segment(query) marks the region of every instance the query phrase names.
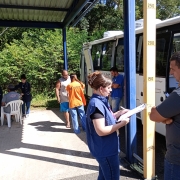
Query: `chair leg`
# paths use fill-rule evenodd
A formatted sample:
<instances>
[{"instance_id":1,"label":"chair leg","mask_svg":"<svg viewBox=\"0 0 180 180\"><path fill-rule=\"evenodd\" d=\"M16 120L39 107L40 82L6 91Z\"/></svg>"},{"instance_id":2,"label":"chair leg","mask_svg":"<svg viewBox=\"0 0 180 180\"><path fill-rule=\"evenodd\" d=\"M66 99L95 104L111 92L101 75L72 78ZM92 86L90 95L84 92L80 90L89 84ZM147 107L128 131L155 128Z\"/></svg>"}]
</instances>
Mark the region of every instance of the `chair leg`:
<instances>
[{"instance_id":1,"label":"chair leg","mask_svg":"<svg viewBox=\"0 0 180 180\"><path fill-rule=\"evenodd\" d=\"M15 118L16 122L19 122L18 114L15 114Z\"/></svg>"},{"instance_id":2,"label":"chair leg","mask_svg":"<svg viewBox=\"0 0 180 180\"><path fill-rule=\"evenodd\" d=\"M7 119L8 127L11 127L11 115L10 114L6 114Z\"/></svg>"},{"instance_id":3,"label":"chair leg","mask_svg":"<svg viewBox=\"0 0 180 180\"><path fill-rule=\"evenodd\" d=\"M22 116L20 112L19 116L18 120L19 119L21 126L22 124Z\"/></svg>"},{"instance_id":4,"label":"chair leg","mask_svg":"<svg viewBox=\"0 0 180 180\"><path fill-rule=\"evenodd\" d=\"M3 126L4 120L4 114L1 114L1 126Z\"/></svg>"}]
</instances>

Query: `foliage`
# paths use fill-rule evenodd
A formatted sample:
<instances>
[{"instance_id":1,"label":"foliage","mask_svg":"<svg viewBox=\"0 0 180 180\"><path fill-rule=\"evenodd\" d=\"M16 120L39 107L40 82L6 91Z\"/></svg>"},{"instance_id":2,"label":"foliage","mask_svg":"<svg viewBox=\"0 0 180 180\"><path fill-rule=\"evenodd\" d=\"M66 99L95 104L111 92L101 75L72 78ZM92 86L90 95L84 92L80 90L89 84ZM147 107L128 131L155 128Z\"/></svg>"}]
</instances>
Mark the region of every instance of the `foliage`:
<instances>
[{"instance_id":1,"label":"foliage","mask_svg":"<svg viewBox=\"0 0 180 180\"><path fill-rule=\"evenodd\" d=\"M55 83L60 76L60 74L63 68L63 53L62 38L62 34L61 30L30 29L21 35L23 38L19 40L14 40L10 44L6 44L6 46L0 54L0 85L4 88L10 83L17 84L20 76L23 72L27 75L28 79L32 86L32 90L34 95L45 92L47 92L49 96L54 96L54 89ZM74 28L75 29L69 29L67 33L67 43L69 66L69 72L78 72L79 68L79 55L82 47L82 43L86 41L86 35L87 33Z\"/></svg>"},{"instance_id":2,"label":"foliage","mask_svg":"<svg viewBox=\"0 0 180 180\"><path fill-rule=\"evenodd\" d=\"M5 28L0 28L0 51L4 48L6 43L10 44L10 41L11 43L13 39L17 39L18 40L22 38L22 33L26 31L28 29L24 28L17 28L15 27L11 28L7 27Z\"/></svg>"},{"instance_id":3,"label":"foliage","mask_svg":"<svg viewBox=\"0 0 180 180\"><path fill-rule=\"evenodd\" d=\"M116 6L115 2L111 0L109 0L106 5L104 4L98 3L83 19L79 24L78 27L82 28L80 29L85 29L88 33L88 40L90 41L101 38L103 37L103 33L106 31L113 30L119 30L123 28L123 12L119 10L123 8L122 7L119 9L114 7Z\"/></svg>"},{"instance_id":4,"label":"foliage","mask_svg":"<svg viewBox=\"0 0 180 180\"><path fill-rule=\"evenodd\" d=\"M33 99L31 103L31 107L36 108L59 108L59 104L57 102L56 98L51 98L47 96L49 95L45 94L40 94L36 95Z\"/></svg>"},{"instance_id":5,"label":"foliage","mask_svg":"<svg viewBox=\"0 0 180 180\"><path fill-rule=\"evenodd\" d=\"M172 1L166 0L157 0L156 5L157 3L156 12L156 18L163 20L167 19L180 15L180 1L178 0L170 0ZM143 0L136 0L136 19L140 19L143 18Z\"/></svg>"},{"instance_id":6,"label":"foliage","mask_svg":"<svg viewBox=\"0 0 180 180\"><path fill-rule=\"evenodd\" d=\"M161 19L162 20L174 17L180 15L180 1L178 0L170 0L172 1L166 0L157 0L157 18Z\"/></svg>"}]
</instances>

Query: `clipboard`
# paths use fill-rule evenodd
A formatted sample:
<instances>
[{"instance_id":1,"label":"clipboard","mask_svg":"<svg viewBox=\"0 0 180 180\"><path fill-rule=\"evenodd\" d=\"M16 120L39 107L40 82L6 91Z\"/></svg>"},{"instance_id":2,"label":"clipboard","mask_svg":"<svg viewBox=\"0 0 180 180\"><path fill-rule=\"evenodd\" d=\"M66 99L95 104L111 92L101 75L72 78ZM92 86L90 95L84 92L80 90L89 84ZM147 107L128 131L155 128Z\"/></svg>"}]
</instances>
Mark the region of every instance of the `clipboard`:
<instances>
[{"instance_id":1,"label":"clipboard","mask_svg":"<svg viewBox=\"0 0 180 180\"><path fill-rule=\"evenodd\" d=\"M117 121L117 122L122 121L122 120L127 118L133 115L142 111L146 108L146 104L141 104L143 105L138 106L135 108L131 110L130 110L126 113L120 116L118 120Z\"/></svg>"}]
</instances>

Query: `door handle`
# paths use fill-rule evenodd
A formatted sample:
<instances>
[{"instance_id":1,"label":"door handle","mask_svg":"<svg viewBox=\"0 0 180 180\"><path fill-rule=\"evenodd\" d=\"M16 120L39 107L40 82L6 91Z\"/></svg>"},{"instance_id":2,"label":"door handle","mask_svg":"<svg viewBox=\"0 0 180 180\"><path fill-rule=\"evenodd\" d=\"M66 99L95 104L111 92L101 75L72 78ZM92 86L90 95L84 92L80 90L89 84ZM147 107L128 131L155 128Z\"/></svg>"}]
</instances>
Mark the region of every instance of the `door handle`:
<instances>
[{"instance_id":1,"label":"door handle","mask_svg":"<svg viewBox=\"0 0 180 180\"><path fill-rule=\"evenodd\" d=\"M164 99L163 97L160 97L160 98L161 103Z\"/></svg>"}]
</instances>

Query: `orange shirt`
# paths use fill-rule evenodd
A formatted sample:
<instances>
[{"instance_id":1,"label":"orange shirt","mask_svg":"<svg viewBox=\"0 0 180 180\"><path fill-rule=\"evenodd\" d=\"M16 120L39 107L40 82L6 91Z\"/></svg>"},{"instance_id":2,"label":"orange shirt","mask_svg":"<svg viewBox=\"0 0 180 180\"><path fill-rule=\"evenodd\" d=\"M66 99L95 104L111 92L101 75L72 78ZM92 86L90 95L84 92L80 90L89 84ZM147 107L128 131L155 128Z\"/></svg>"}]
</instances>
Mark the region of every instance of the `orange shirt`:
<instances>
[{"instance_id":1,"label":"orange shirt","mask_svg":"<svg viewBox=\"0 0 180 180\"><path fill-rule=\"evenodd\" d=\"M75 81L73 82L71 82L66 88L67 91L69 96L69 107L72 108L84 105L86 105L86 101L84 95L83 90L85 86L84 84L80 84L79 82Z\"/></svg>"}]
</instances>

